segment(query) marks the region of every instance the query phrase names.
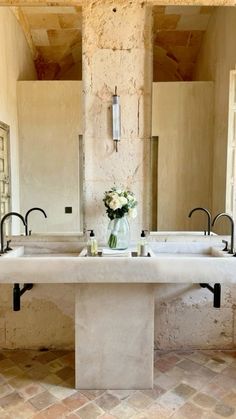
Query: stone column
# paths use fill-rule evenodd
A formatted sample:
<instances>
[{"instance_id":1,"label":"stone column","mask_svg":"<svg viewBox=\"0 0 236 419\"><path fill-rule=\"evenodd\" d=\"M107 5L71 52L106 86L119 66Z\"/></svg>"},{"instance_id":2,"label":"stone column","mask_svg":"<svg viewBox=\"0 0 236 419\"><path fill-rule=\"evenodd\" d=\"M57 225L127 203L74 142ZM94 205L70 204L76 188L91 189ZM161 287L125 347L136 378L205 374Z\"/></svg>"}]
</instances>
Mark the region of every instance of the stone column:
<instances>
[{"instance_id":1,"label":"stone column","mask_svg":"<svg viewBox=\"0 0 236 419\"><path fill-rule=\"evenodd\" d=\"M75 329L76 333L76 388L81 389L150 389L153 385L153 364L154 298L152 284L76 284L76 291Z\"/></svg>"},{"instance_id":2,"label":"stone column","mask_svg":"<svg viewBox=\"0 0 236 419\"><path fill-rule=\"evenodd\" d=\"M124 0L113 1L109 0L96 1L88 0L83 8L83 70L84 92L85 193L85 203L86 227L95 229L99 240L104 240L108 221L102 200L104 192L114 185L128 186L136 195L139 203L137 220L131 222L132 239L136 238L141 228L149 228L149 193L148 189L149 169L149 155L151 123L152 50L152 18L151 7L140 1L128 2ZM122 137L116 154L112 138L111 113L112 96L115 90L116 85L121 102Z\"/></svg>"}]
</instances>

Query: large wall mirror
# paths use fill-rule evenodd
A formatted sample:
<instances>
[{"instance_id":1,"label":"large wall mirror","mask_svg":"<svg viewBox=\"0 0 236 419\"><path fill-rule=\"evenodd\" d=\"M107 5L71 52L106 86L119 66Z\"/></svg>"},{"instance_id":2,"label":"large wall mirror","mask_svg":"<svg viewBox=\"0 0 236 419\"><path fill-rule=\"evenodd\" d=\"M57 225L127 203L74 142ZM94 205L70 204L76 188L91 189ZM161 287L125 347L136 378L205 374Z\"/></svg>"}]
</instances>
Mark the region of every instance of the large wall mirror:
<instances>
[{"instance_id":1,"label":"large wall mirror","mask_svg":"<svg viewBox=\"0 0 236 419\"><path fill-rule=\"evenodd\" d=\"M152 185L153 211L151 223L151 230L183 230L202 230L205 224L203 213L195 213L190 220L187 215L193 207L204 207L209 209L214 215L222 211L234 211L232 206L235 199L227 186L235 176L235 163L232 154L235 135L234 130L228 130L228 116L230 89L230 73L235 69L236 55L234 41L236 34L236 8L232 7L170 6L154 6L153 11L154 25L152 123Z\"/></svg>"},{"instance_id":2,"label":"large wall mirror","mask_svg":"<svg viewBox=\"0 0 236 419\"><path fill-rule=\"evenodd\" d=\"M47 219L40 211L33 211L29 218L29 228L33 233L52 234L77 234L83 231L83 144L82 105L82 11L80 7L0 7L0 42L3 59L0 64L0 122L9 127L10 135L11 189L11 211L19 211L23 216L32 207L42 208L47 215ZM18 220L12 219L12 234L20 234ZM2 205L1 217L9 208Z\"/></svg>"}]
</instances>

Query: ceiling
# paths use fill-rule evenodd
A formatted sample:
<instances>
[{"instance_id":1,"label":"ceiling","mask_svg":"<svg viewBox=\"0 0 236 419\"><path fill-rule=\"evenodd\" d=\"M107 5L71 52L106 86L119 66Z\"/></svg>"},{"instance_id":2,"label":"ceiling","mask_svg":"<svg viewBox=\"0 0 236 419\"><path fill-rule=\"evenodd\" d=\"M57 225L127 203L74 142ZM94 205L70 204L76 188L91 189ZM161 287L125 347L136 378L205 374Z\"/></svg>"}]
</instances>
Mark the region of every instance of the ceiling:
<instances>
[{"instance_id":1,"label":"ceiling","mask_svg":"<svg viewBox=\"0 0 236 419\"><path fill-rule=\"evenodd\" d=\"M48 7L11 7L24 31L34 59L39 80L71 79L82 80L82 7ZM192 80L195 66L203 38L205 32L214 7L194 6L155 6L153 10L154 22L154 36L153 81L160 81Z\"/></svg>"},{"instance_id":2,"label":"ceiling","mask_svg":"<svg viewBox=\"0 0 236 419\"><path fill-rule=\"evenodd\" d=\"M82 9L79 7L15 7L12 8L24 31L32 52L39 80L67 79L82 79Z\"/></svg>"},{"instance_id":3,"label":"ceiling","mask_svg":"<svg viewBox=\"0 0 236 419\"><path fill-rule=\"evenodd\" d=\"M154 18L154 54L153 77L154 81L161 81L192 80L195 66L200 49L204 34L207 28L209 20L215 7L193 6L157 6L153 8Z\"/></svg>"}]
</instances>

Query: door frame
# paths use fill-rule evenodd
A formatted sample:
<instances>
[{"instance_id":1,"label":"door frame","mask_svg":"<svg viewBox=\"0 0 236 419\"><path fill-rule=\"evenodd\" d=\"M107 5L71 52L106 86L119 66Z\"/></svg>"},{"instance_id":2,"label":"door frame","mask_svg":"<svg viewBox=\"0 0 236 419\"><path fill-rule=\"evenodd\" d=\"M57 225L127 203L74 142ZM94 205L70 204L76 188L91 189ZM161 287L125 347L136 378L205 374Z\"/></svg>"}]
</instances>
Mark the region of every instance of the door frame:
<instances>
[{"instance_id":1,"label":"door frame","mask_svg":"<svg viewBox=\"0 0 236 419\"><path fill-rule=\"evenodd\" d=\"M8 191L10 195L9 204L9 213L12 209L12 200L11 193L12 189L11 180L11 163L10 165L11 160L11 156L10 141L10 126L5 123L1 121L0 122L0 128L4 130L6 132L7 144L7 157L9 182L9 189ZM11 232L11 218L9 221L10 230Z\"/></svg>"}]
</instances>

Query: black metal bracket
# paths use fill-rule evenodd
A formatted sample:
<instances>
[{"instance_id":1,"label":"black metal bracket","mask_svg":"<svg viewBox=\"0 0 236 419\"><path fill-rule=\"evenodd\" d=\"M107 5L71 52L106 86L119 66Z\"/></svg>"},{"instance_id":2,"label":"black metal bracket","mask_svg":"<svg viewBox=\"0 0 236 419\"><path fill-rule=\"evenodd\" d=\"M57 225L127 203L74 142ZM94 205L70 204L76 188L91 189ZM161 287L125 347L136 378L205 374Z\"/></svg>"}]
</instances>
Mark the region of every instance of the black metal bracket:
<instances>
[{"instance_id":1,"label":"black metal bracket","mask_svg":"<svg viewBox=\"0 0 236 419\"><path fill-rule=\"evenodd\" d=\"M22 295L27 291L32 289L33 288L33 284L24 284L23 289L22 287L21 289L19 284L14 284L13 291L13 310L16 311L20 311L21 305L20 300Z\"/></svg>"},{"instance_id":2,"label":"black metal bracket","mask_svg":"<svg viewBox=\"0 0 236 419\"><path fill-rule=\"evenodd\" d=\"M210 285L205 283L201 283L199 284L202 288L206 288L213 293L213 307L218 308L220 308L221 304L221 284L217 283L213 285L215 286L213 287Z\"/></svg>"}]
</instances>

